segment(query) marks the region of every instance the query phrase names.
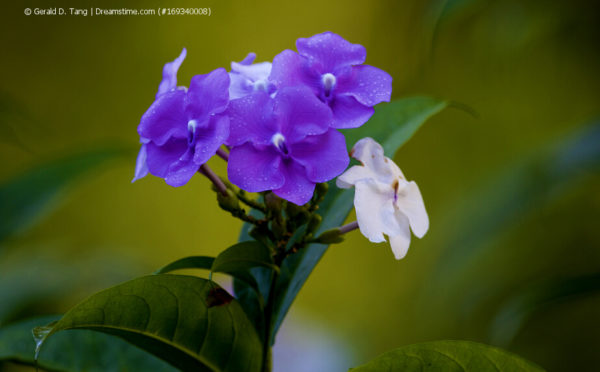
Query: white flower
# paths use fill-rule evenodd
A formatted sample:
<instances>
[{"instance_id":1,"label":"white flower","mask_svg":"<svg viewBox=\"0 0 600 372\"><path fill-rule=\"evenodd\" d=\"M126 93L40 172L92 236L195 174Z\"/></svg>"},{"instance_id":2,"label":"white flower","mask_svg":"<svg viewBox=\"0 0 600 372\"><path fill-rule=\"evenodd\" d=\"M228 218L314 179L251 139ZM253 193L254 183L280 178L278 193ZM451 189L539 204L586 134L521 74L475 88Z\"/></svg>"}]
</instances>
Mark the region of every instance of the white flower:
<instances>
[{"instance_id":1,"label":"white flower","mask_svg":"<svg viewBox=\"0 0 600 372\"><path fill-rule=\"evenodd\" d=\"M376 243L385 241L384 234L389 237L391 247L396 259L402 259L406 254L410 243L411 235L410 229L419 238L423 237L429 227L429 220L418 185L413 181L407 181L398 166L390 159L384 156L382 146L370 138L363 138L356 143L350 155L361 162L362 166L353 166L337 178L337 186L341 188L349 188L354 185L355 189L354 205L356 210L357 220L361 233L371 241Z\"/></svg>"}]
</instances>

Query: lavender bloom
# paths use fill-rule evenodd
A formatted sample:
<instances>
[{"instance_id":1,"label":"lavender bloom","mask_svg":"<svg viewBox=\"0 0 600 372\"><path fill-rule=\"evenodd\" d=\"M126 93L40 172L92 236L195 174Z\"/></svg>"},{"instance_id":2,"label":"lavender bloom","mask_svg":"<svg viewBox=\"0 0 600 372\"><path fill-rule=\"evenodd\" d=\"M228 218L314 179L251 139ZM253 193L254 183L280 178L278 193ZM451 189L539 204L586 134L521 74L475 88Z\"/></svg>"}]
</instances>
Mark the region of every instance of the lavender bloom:
<instances>
[{"instance_id":1,"label":"lavender bloom","mask_svg":"<svg viewBox=\"0 0 600 372\"><path fill-rule=\"evenodd\" d=\"M268 79L271 72L271 62L265 62L252 64L257 55L253 53L249 53L242 62L231 62L231 71L229 74L231 82L229 90L231 100L240 98L248 95L256 91L264 91L270 94L274 93L276 87Z\"/></svg>"},{"instance_id":2,"label":"lavender bloom","mask_svg":"<svg viewBox=\"0 0 600 372\"><path fill-rule=\"evenodd\" d=\"M205 75L197 75L192 78L189 89L177 86L176 73L185 56L185 49L175 61L166 64L163 70L163 78L154 102L142 117L138 130L142 147L138 156L134 181L149 173L165 179L166 183L172 186L181 186L187 183L202 164L212 157L229 136L229 118L225 113L229 100L229 77L225 69L221 68Z\"/></svg>"},{"instance_id":3,"label":"lavender bloom","mask_svg":"<svg viewBox=\"0 0 600 372\"><path fill-rule=\"evenodd\" d=\"M384 71L370 65L363 65L366 57L366 51L364 47L358 44L352 44L336 34L330 32L326 32L307 39L303 38L298 39L296 43L298 53L289 50L285 50L274 58L270 78L278 88L303 84L310 87L316 96L330 107L333 113L333 120L332 127L337 128L355 128L361 126L371 117L374 112L373 106L381 102L390 100L392 87L392 77Z\"/></svg>"},{"instance_id":4,"label":"lavender bloom","mask_svg":"<svg viewBox=\"0 0 600 372\"><path fill-rule=\"evenodd\" d=\"M312 197L316 183L325 182L335 177L345 170L349 162L344 135L329 127L332 119L331 111L317 99L309 89L304 86L281 88L275 97L271 98L266 92L258 92L237 100L231 101L228 111L231 119L231 132L227 144L232 147L229 158L228 171L229 180L246 191L255 192L270 190L282 198L299 205L305 204Z\"/></svg>"}]
</instances>

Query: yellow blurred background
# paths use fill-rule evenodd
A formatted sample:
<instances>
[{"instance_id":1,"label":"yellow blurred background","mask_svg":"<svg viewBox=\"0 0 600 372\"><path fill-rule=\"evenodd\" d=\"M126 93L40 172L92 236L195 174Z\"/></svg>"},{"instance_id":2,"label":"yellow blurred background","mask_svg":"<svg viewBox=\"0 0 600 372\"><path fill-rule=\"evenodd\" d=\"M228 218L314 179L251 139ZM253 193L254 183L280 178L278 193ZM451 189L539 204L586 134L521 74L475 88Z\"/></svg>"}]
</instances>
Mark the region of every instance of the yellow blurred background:
<instances>
[{"instance_id":1,"label":"yellow blurred background","mask_svg":"<svg viewBox=\"0 0 600 372\"><path fill-rule=\"evenodd\" d=\"M2 82L1 88L0 183L8 182L30 169L63 156L96 147L117 145L128 149L124 155L96 167L66 186L33 226L0 243L0 291L13 282L31 282L18 292L22 298L29 290L35 301L23 300L15 311L0 303L5 322L39 314L62 312L93 291L152 271L173 260L188 255L215 255L237 241L241 224L219 209L206 179L195 177L184 187L174 188L151 176L132 184L138 141L136 129L141 116L151 104L160 81L163 64L174 59L185 46L189 55L179 71L179 83L186 86L191 77L242 59L249 52L256 52L258 61L269 61L283 49L295 49L295 39L329 30L367 48L367 62L393 75L393 99L422 93L458 103L431 119L394 157L408 178L418 182L430 216L431 230L422 240L414 239L406 258L396 262L387 244L371 244L356 231L342 244L331 247L300 293L285 324L276 351L276 369L287 372L286 360L298 370L345 370L401 345L437 339L466 339L503 346L553 371L596 370L600 362L600 297L598 285L537 305L512 337L503 337L503 311L530 289L565 279L595 277L600 271L600 181L598 174L597 141L587 145L593 166L582 172L559 174L527 187L501 181L520 177L516 169L532 160L554 168L546 154L591 126L600 116L600 7L589 1L456 0L351 2L347 1L256 1L200 0L169 3L158 1L32 1L4 2L0 18ZM152 8L167 7L211 7L211 16L26 16L23 9L57 7ZM503 195L521 191L514 205L502 206ZM218 174L226 175L225 163L216 158L209 163ZM452 244L456 242L472 245L472 251ZM479 223L486 218L493 222L487 228Z\"/></svg>"}]
</instances>

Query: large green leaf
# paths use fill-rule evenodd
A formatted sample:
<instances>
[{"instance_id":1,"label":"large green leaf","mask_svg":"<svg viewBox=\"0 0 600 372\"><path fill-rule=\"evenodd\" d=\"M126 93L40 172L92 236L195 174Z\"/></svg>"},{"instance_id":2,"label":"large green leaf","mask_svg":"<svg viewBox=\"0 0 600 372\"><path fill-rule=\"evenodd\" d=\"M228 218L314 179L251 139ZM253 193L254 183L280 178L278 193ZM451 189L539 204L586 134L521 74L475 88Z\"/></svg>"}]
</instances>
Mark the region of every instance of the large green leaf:
<instances>
[{"instance_id":1,"label":"large green leaf","mask_svg":"<svg viewBox=\"0 0 600 372\"><path fill-rule=\"evenodd\" d=\"M174 366L185 371L257 371L261 369L262 345L255 330L237 301L215 283L197 277L173 275L153 275L136 279L95 294L70 310L51 330L46 337L63 330L76 329L89 329L116 335L170 363Z\"/></svg>"},{"instance_id":2,"label":"large green leaf","mask_svg":"<svg viewBox=\"0 0 600 372\"><path fill-rule=\"evenodd\" d=\"M146 371L168 372L177 370L167 363L114 336L94 331L81 330L64 332L54 336L47 341L38 359L38 366L45 370L80 372L86 371L91 372ZM0 361L10 361L30 365L35 365L34 357L35 345L31 330L35 327L43 326L51 322L59 320L61 316L46 316L22 321L0 328Z\"/></svg>"},{"instance_id":3,"label":"large green leaf","mask_svg":"<svg viewBox=\"0 0 600 372\"><path fill-rule=\"evenodd\" d=\"M95 169L101 164L127 152L124 148L112 146L75 154L38 166L10 180L4 181L0 186L0 243L9 236L30 227L46 213L50 211L58 193L70 182L85 173Z\"/></svg>"},{"instance_id":4,"label":"large green leaf","mask_svg":"<svg viewBox=\"0 0 600 372\"><path fill-rule=\"evenodd\" d=\"M427 119L447 107L447 102L427 97L411 97L398 100L385 105L378 106L374 115L369 122L360 128L344 131L349 149L358 140L365 137L370 137L382 144L388 156L392 156L416 131ZM273 317L274 327L273 337L275 335L296 296L314 268L327 249L328 245L318 244L312 244L304 249L288 257L284 262L276 285L275 312ZM324 218L318 233L339 226L345 221L353 206L353 190L338 189L333 179L329 184L329 191L317 212ZM269 275L255 275L260 288L269 288L269 284L264 282L271 279ZM235 285L236 295L248 294L243 285ZM255 302L252 297L242 302L245 308L252 307ZM240 240L244 240L248 238L243 228Z\"/></svg>"},{"instance_id":5,"label":"large green leaf","mask_svg":"<svg viewBox=\"0 0 600 372\"><path fill-rule=\"evenodd\" d=\"M407 346L388 352L363 365L350 370L356 372L402 371L407 372L416 371L420 372L429 371L460 372L519 372L544 371L540 367L516 355L495 347L468 341L436 341Z\"/></svg>"},{"instance_id":6,"label":"large green leaf","mask_svg":"<svg viewBox=\"0 0 600 372\"><path fill-rule=\"evenodd\" d=\"M253 241L248 241L235 244L222 252L215 258L204 256L193 256L182 258L171 263L158 270L155 274L161 274L182 269L202 269L209 270L216 273L224 273L243 281L248 285L251 286L256 293L260 293L257 281L250 271L254 268L261 267L276 271L280 270L274 263L269 249L259 242Z\"/></svg>"},{"instance_id":7,"label":"large green leaf","mask_svg":"<svg viewBox=\"0 0 600 372\"><path fill-rule=\"evenodd\" d=\"M189 269L199 269L210 270L212 266L215 259L214 257L204 256L189 256L177 260L157 270L154 274L163 274L178 270Z\"/></svg>"}]
</instances>

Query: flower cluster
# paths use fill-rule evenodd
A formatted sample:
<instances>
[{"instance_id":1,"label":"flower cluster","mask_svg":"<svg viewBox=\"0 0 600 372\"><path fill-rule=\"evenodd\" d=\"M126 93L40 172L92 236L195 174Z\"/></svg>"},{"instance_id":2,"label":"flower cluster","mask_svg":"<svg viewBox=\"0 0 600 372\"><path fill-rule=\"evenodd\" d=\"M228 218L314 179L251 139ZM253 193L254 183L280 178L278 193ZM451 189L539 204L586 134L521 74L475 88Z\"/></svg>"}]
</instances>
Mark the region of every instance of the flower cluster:
<instances>
[{"instance_id":1,"label":"flower cluster","mask_svg":"<svg viewBox=\"0 0 600 372\"><path fill-rule=\"evenodd\" d=\"M154 102L142 117L138 130L142 146L138 157L134 181L150 173L165 180L171 186L183 186L224 145L229 148L228 177L231 182L246 191L255 192L271 190L280 197L299 205L307 203L313 194L316 183L328 181L343 173L349 162L345 139L338 129L359 127L371 117L374 105L391 99L391 77L380 69L364 64L366 53L364 46L350 43L334 33L328 32L296 41L297 52L286 50L276 56L272 62L253 63L256 56L252 52L240 63L233 62L229 73L221 67L205 75L195 75L187 88L177 86L177 72L186 56L185 48L178 58L164 66L163 78Z\"/></svg>"}]
</instances>

